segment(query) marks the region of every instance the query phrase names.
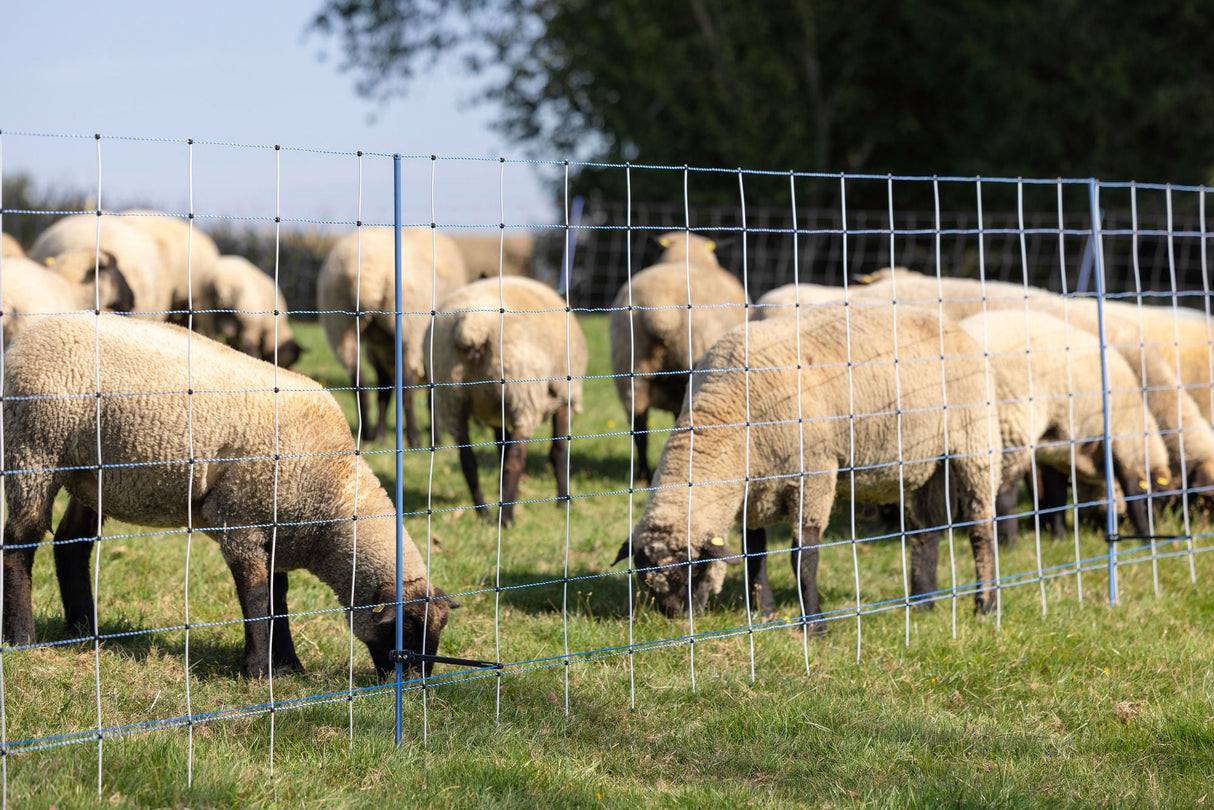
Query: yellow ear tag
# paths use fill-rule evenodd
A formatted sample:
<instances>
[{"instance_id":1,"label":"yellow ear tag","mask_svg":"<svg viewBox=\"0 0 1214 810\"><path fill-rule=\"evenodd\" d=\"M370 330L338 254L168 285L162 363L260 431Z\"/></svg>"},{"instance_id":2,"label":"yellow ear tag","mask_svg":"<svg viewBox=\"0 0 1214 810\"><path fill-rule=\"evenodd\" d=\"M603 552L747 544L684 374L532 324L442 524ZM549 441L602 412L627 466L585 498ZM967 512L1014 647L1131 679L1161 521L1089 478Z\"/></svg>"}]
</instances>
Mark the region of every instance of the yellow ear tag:
<instances>
[{"instance_id":1,"label":"yellow ear tag","mask_svg":"<svg viewBox=\"0 0 1214 810\"><path fill-rule=\"evenodd\" d=\"M1138 482L1139 486L1141 490L1146 491L1150 488L1147 480L1143 479Z\"/></svg>"},{"instance_id":2,"label":"yellow ear tag","mask_svg":"<svg viewBox=\"0 0 1214 810\"><path fill-rule=\"evenodd\" d=\"M659 245L664 248L668 248L671 244L671 240L666 237L661 237L658 241Z\"/></svg>"},{"instance_id":3,"label":"yellow ear tag","mask_svg":"<svg viewBox=\"0 0 1214 810\"><path fill-rule=\"evenodd\" d=\"M382 613L386 606L381 604L371 609L372 614L377 614Z\"/></svg>"},{"instance_id":4,"label":"yellow ear tag","mask_svg":"<svg viewBox=\"0 0 1214 810\"><path fill-rule=\"evenodd\" d=\"M865 284L871 284L874 280L872 274L865 274L860 277L861 282Z\"/></svg>"},{"instance_id":5,"label":"yellow ear tag","mask_svg":"<svg viewBox=\"0 0 1214 810\"><path fill-rule=\"evenodd\" d=\"M48 257L44 259L44 264L49 267L55 263L55 257Z\"/></svg>"},{"instance_id":6,"label":"yellow ear tag","mask_svg":"<svg viewBox=\"0 0 1214 810\"><path fill-rule=\"evenodd\" d=\"M715 546L724 546L725 542L723 538L719 536L714 536L716 537L711 538L710 543Z\"/></svg>"},{"instance_id":7,"label":"yellow ear tag","mask_svg":"<svg viewBox=\"0 0 1214 810\"><path fill-rule=\"evenodd\" d=\"M1161 486L1165 486L1169 485L1170 481L1169 479L1161 477L1156 479L1157 484Z\"/></svg>"},{"instance_id":8,"label":"yellow ear tag","mask_svg":"<svg viewBox=\"0 0 1214 810\"><path fill-rule=\"evenodd\" d=\"M711 251L715 251L716 244L715 241L708 240L707 244L707 248Z\"/></svg>"}]
</instances>

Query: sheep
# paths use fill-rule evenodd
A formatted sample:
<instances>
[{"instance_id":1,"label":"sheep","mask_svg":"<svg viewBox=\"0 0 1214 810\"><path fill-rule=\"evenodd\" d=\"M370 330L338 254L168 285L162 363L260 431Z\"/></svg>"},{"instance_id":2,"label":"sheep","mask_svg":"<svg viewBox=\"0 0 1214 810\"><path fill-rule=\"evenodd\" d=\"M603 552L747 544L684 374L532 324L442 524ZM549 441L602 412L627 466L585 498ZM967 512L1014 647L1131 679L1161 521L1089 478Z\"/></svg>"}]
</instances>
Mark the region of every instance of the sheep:
<instances>
[{"instance_id":1,"label":"sheep","mask_svg":"<svg viewBox=\"0 0 1214 810\"><path fill-rule=\"evenodd\" d=\"M123 220L154 240L161 255L161 268L171 292L171 306L174 322L185 323L192 296L195 303L194 309L199 309L198 302L202 294L211 265L220 255L219 249L211 237L187 220L151 209L130 209L122 212ZM203 332L210 338L217 335Z\"/></svg>"},{"instance_id":2,"label":"sheep","mask_svg":"<svg viewBox=\"0 0 1214 810\"><path fill-rule=\"evenodd\" d=\"M202 334L215 339L223 338L231 345L252 356L290 368L297 360L303 348L294 339L288 317L286 301L273 279L244 257L232 255L221 255L210 261L199 294L194 300L194 326Z\"/></svg>"},{"instance_id":3,"label":"sheep","mask_svg":"<svg viewBox=\"0 0 1214 810\"><path fill-rule=\"evenodd\" d=\"M427 377L433 385L434 436L446 430L459 448L460 465L476 507L485 506L469 432L469 419L492 427L503 449L500 519L503 526L511 526L528 443L539 425L551 416L553 436L550 458L556 477L558 499L568 500L568 439L570 414L582 411L582 381L587 367L587 350L583 332L562 297L539 281L518 277L502 277L473 282L444 299L432 325L425 332L423 350Z\"/></svg>"},{"instance_id":4,"label":"sheep","mask_svg":"<svg viewBox=\"0 0 1214 810\"><path fill-rule=\"evenodd\" d=\"M103 310L128 313L133 303L133 295L113 257L110 253L80 249L61 254L55 264L66 271L62 274L24 257L7 257L3 263L2 287L3 343L4 348L22 331L38 319L49 316L67 317L73 313L93 312L99 303ZM71 282L68 277L79 277L79 282Z\"/></svg>"},{"instance_id":5,"label":"sheep","mask_svg":"<svg viewBox=\"0 0 1214 810\"><path fill-rule=\"evenodd\" d=\"M656 237L656 242L662 250L657 263L684 262L697 266L720 267L715 251L717 246L716 241L688 231L668 231Z\"/></svg>"},{"instance_id":6,"label":"sheep","mask_svg":"<svg viewBox=\"0 0 1214 810\"><path fill-rule=\"evenodd\" d=\"M1201 310L1161 305L1136 306L1124 301L1105 302L1111 312L1122 319L1141 325L1144 332L1144 341L1154 347L1164 359L1168 368L1177 370L1185 388L1191 390L1196 404L1207 421L1214 421L1214 388L1211 369L1213 349L1211 341L1214 330L1214 322Z\"/></svg>"},{"instance_id":7,"label":"sheep","mask_svg":"<svg viewBox=\"0 0 1214 810\"><path fill-rule=\"evenodd\" d=\"M494 277L500 274L526 276L532 276L531 267L534 249L534 240L530 235L516 236L495 235L482 235L460 236L454 239L467 264L469 281Z\"/></svg>"},{"instance_id":8,"label":"sheep","mask_svg":"<svg viewBox=\"0 0 1214 810\"><path fill-rule=\"evenodd\" d=\"M1105 302L1104 333L1106 342L1130 364L1146 393L1147 405L1166 444L1172 466L1171 477L1189 489L1198 488L1208 504L1214 497L1214 433L1194 397L1179 383L1173 370L1177 366L1139 330L1136 307ZM1101 326L1096 300L1064 297L1037 288L1007 283L927 276L902 268L887 268L864 278L873 280L868 286L852 287L852 303L897 301L912 306L936 305L948 316L959 319L994 310L1040 311L1097 335Z\"/></svg>"},{"instance_id":9,"label":"sheep","mask_svg":"<svg viewBox=\"0 0 1214 810\"><path fill-rule=\"evenodd\" d=\"M1089 484L1102 479L1102 461L1093 460L1083 446L1099 443L1104 435L1104 384L1100 366L1101 349L1099 340L1092 334L1045 313L1005 310L970 316L960 322L961 327L992 354L992 365L1006 378L1016 400L1000 406L1027 404L1031 414L1030 442L1037 450L1038 462L1067 473L1071 472L1071 447L1076 446L1075 469ZM1170 483L1167 449L1151 411L1144 406L1140 383L1129 363L1116 352L1106 352L1110 408L1110 432L1115 475L1125 493L1141 496ZM1138 533L1149 534L1145 499L1136 496L1127 506Z\"/></svg>"},{"instance_id":10,"label":"sheep","mask_svg":"<svg viewBox=\"0 0 1214 810\"><path fill-rule=\"evenodd\" d=\"M645 486L652 476L648 456L648 415L650 407L677 413L682 405L691 368L724 332L745 321L749 298L738 280L718 266L709 246L714 243L701 237L676 232L663 236L664 260L643 270L621 287L613 302L608 325L612 372L616 389L630 423L635 445L634 481Z\"/></svg>"},{"instance_id":11,"label":"sheep","mask_svg":"<svg viewBox=\"0 0 1214 810\"><path fill-rule=\"evenodd\" d=\"M26 257L25 252L20 243L16 238L7 233L0 233L0 257Z\"/></svg>"},{"instance_id":12,"label":"sheep","mask_svg":"<svg viewBox=\"0 0 1214 810\"><path fill-rule=\"evenodd\" d=\"M800 585L801 611L809 631L822 630L816 578L818 550L836 493L869 503L905 503L908 523L918 529L945 524L946 456L952 506L969 526L977 576L976 609L985 612L994 607L994 491L1001 481L1003 440L980 348L954 323L927 310L872 308L845 313L840 307L807 310L800 319L778 318L735 327L714 344L699 364L676 427L659 458L652 494L629 540L621 548L616 563L632 554L634 567L661 610L672 617L683 610L691 577L693 607L700 608L719 587L720 561L733 555L723 538L737 517L746 518L746 556L758 555L750 567L748 592L765 618L774 613L758 529L783 520L794 524L792 564ZM912 537L912 593L931 594L936 584L936 535L930 531ZM688 562L709 561L692 572Z\"/></svg>"},{"instance_id":13,"label":"sheep","mask_svg":"<svg viewBox=\"0 0 1214 810\"><path fill-rule=\"evenodd\" d=\"M843 304L846 297L844 288L835 286L802 283L784 285L769 291L760 297L754 304L751 320L755 321L795 315L799 307L812 307L835 304Z\"/></svg>"},{"instance_id":14,"label":"sheep","mask_svg":"<svg viewBox=\"0 0 1214 810\"><path fill-rule=\"evenodd\" d=\"M393 503L355 447L339 404L318 383L174 326L103 315L88 319L45 319L27 328L6 352L4 415L7 516L3 538L3 639L17 646L35 642L30 586L35 550L50 526L55 493L65 487L71 497L54 535L55 558L67 623L95 633L88 561L100 515L147 526L196 528L215 538L232 573L245 622L244 674L258 676L301 668L288 627L287 571L305 567L332 588L341 604L352 611L352 632L365 643L381 677L392 665L397 519ZM443 591L429 585L425 563L413 542L405 539L403 572L405 647L433 655L450 608Z\"/></svg>"},{"instance_id":15,"label":"sheep","mask_svg":"<svg viewBox=\"0 0 1214 810\"><path fill-rule=\"evenodd\" d=\"M362 439L375 440L383 439L395 375L394 230L365 227L337 241L323 263L318 280L318 310L328 341L339 361L357 385ZM408 445L419 446L420 433L414 408L413 388L424 378L421 350L422 335L429 324L435 303L467 282L467 270L457 247L450 238L426 228L413 228L402 231L402 314L404 334L399 337L404 355L402 387L406 390L403 404ZM379 411L378 422L372 423L371 390L358 378L360 343L377 377Z\"/></svg>"},{"instance_id":16,"label":"sheep","mask_svg":"<svg viewBox=\"0 0 1214 810\"><path fill-rule=\"evenodd\" d=\"M37 237L28 254L34 261L46 261L74 249L105 251L115 257L134 296L133 317L162 321L166 319L172 306L172 289L164 277L163 259L155 241L118 216L90 213L66 216L56 221Z\"/></svg>"}]
</instances>

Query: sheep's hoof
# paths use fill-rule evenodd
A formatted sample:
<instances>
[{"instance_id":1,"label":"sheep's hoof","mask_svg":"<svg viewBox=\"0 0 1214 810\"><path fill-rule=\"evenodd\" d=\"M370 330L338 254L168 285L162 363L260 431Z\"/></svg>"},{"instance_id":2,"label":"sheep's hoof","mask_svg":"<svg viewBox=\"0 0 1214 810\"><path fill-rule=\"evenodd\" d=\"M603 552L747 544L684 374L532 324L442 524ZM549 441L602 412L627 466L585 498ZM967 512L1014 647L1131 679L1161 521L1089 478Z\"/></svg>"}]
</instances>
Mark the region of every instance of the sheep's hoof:
<instances>
[{"instance_id":1,"label":"sheep's hoof","mask_svg":"<svg viewBox=\"0 0 1214 810\"><path fill-rule=\"evenodd\" d=\"M936 607L934 598L921 596L912 596L911 601L912 609L916 611L932 611Z\"/></svg>"},{"instance_id":2,"label":"sheep's hoof","mask_svg":"<svg viewBox=\"0 0 1214 810\"><path fill-rule=\"evenodd\" d=\"M809 637L821 638L825 636L827 632L825 622L819 618L801 618L800 624L805 635Z\"/></svg>"},{"instance_id":3,"label":"sheep's hoof","mask_svg":"<svg viewBox=\"0 0 1214 810\"><path fill-rule=\"evenodd\" d=\"M304 667L297 659L293 661L278 661L273 664L273 677L279 677L295 674L304 673ZM269 669L264 662L253 664L246 662L243 668L243 674L250 679L262 679L269 676Z\"/></svg>"}]
</instances>

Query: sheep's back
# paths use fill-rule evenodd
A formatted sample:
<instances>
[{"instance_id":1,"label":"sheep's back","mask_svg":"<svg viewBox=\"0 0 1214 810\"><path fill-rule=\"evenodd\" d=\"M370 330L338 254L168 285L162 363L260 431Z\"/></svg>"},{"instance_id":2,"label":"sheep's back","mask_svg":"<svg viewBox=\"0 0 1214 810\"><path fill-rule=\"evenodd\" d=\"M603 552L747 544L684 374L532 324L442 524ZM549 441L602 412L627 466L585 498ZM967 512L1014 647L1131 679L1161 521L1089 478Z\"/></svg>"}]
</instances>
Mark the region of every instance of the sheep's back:
<instances>
[{"instance_id":1,"label":"sheep's back","mask_svg":"<svg viewBox=\"0 0 1214 810\"><path fill-rule=\"evenodd\" d=\"M273 482L274 456L280 456L279 481L284 497L292 486L304 486L292 471L336 464L338 458L353 451L353 442L339 406L317 383L176 327L107 316L67 321L46 318L25 331L6 354L6 457L8 469L87 468L65 473L70 489L94 505L97 501L95 464L107 465L102 475L104 513L132 522L153 525L184 525L189 492L199 499L221 482L245 481L244 488L258 494L263 518L270 507L267 482Z\"/></svg>"},{"instance_id":2,"label":"sheep's back","mask_svg":"<svg viewBox=\"0 0 1214 810\"><path fill-rule=\"evenodd\" d=\"M172 285L166 276L160 251L155 241L119 217L81 214L63 217L47 228L36 240L29 252L30 259L44 261L78 248L93 249L97 247L114 255L118 266L134 294L135 304L134 312L149 320L165 320L172 303ZM100 225L100 237L98 241L98 225Z\"/></svg>"}]
</instances>

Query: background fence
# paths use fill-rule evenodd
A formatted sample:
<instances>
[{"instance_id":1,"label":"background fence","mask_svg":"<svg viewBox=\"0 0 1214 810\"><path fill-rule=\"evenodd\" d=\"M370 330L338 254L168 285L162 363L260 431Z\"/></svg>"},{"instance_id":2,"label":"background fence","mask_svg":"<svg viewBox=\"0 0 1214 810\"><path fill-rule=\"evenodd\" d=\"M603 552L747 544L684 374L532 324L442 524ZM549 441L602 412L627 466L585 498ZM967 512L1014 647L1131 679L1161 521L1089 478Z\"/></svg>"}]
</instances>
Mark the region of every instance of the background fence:
<instances>
[{"instance_id":1,"label":"background fence","mask_svg":"<svg viewBox=\"0 0 1214 810\"><path fill-rule=\"evenodd\" d=\"M555 673L566 708L578 694L574 668L617 667L635 706L652 656L685 655L688 680L717 665L711 649L742 647L753 677L792 677L809 669L815 642L787 629L807 619L793 579L777 580L778 618L750 611L741 574L731 572L707 614L665 619L645 597L632 571L611 561L656 491L632 477L636 450L614 391L606 322L615 292L652 260L651 236L666 230L690 230L716 239L723 265L746 284L750 299L795 279L841 288L845 280L896 263L938 276L1010 281L1087 298L1148 296L1148 302L1209 312L1206 188L1060 180L859 177L738 172L739 206L699 207L691 195L680 205L589 202L575 221L573 200L564 200L564 221L541 226L517 222L506 206L508 173L528 163L316 151L179 140L72 138L8 132L0 137L4 155L36 143L57 161L67 154L92 172L86 209L117 215L127 205L152 205L257 262L284 290L306 352L297 368L335 394L357 436L349 451L370 462L420 551L427 575L458 602L438 652L468 661L438 665L432 676L380 684L332 591L309 577L294 578L289 616L309 677L237 678L244 625L230 594L230 576L211 543L194 544L192 531L160 531L111 521L104 530L89 574L98 597L98 632L83 635L60 620L45 550L32 587L37 637L0 650L0 753L5 768L39 751L71 744L96 745L101 783L106 740L158 730L185 729L192 775L194 735L204 728L253 716L266 718L272 762L277 716L319 705L347 704L350 733L390 733L360 718L355 705L397 695L397 736L426 737L428 694L489 683L485 698L500 710L504 682ZM555 282L576 235L566 296L567 312L586 332L590 366L579 372L565 343L550 348L565 372L540 376L561 386L578 377L586 390L584 410L569 423L570 498L552 495L553 473L539 461L550 435L530 437L517 522L480 521L459 473L462 449L481 456L481 475L500 475L507 462L489 428L475 428L467 442L405 447L400 430L385 443L358 440L355 384L336 362L314 320L318 264L337 239L371 225L396 225L456 234L496 225L499 233L535 237L534 275ZM1040 514L1025 491L1017 508L1030 526L1016 549L996 550L1000 617L1010 602L1048 604L1114 588L1119 566L1182 566L1197 580L1197 560L1211 548L1209 526L1194 508L1197 490L1151 520L1159 542L1119 547L1074 522L1067 542L1042 540ZM911 643L913 532L896 509L880 512L841 496L821 547L822 618L838 632L855 632L857 657L863 654L863 625L898 613ZM207 187L227 157L269 176L260 213L195 204L195 191ZM456 205L440 216L445 167L463 161L488 169L476 192L502 199L498 223L461 221ZM340 213L328 218L289 214L284 191L307 189L312 159L338 163L348 172ZM951 609L952 629L971 620L959 607L980 588L952 534L969 532L964 519L937 526L948 535L937 602ZM152 200L127 194L110 172L111 151L136 163L162 159L187 194ZM839 193L836 207L764 206L747 184L776 181L798 188L813 187ZM0 224L30 248L42 223L73 211L24 208L0 199ZM846 194L855 185L886 187L885 208L848 208ZM286 410L292 391L241 386L235 378L229 393L269 395ZM1209 379L1178 382L1199 405L1209 403ZM650 427L656 445L666 438L674 417L655 413ZM432 301L405 301L402 313L434 317ZM1099 508L1113 498L1111 482L1080 505ZM696 173L681 167L620 167L621 172ZM0 290L12 290L11 259L0 262ZM29 470L5 465L6 492ZM771 546L772 557L792 556L783 533ZM1119 435L1107 428L1089 439L1109 447ZM1128 434L1145 442L1151 430L1140 421ZM1106 382L1097 394L1107 403L1115 390ZM364 369L363 387L384 386ZM434 386L418 385L424 400L434 395ZM105 390L116 399L134 392Z\"/></svg>"}]
</instances>

